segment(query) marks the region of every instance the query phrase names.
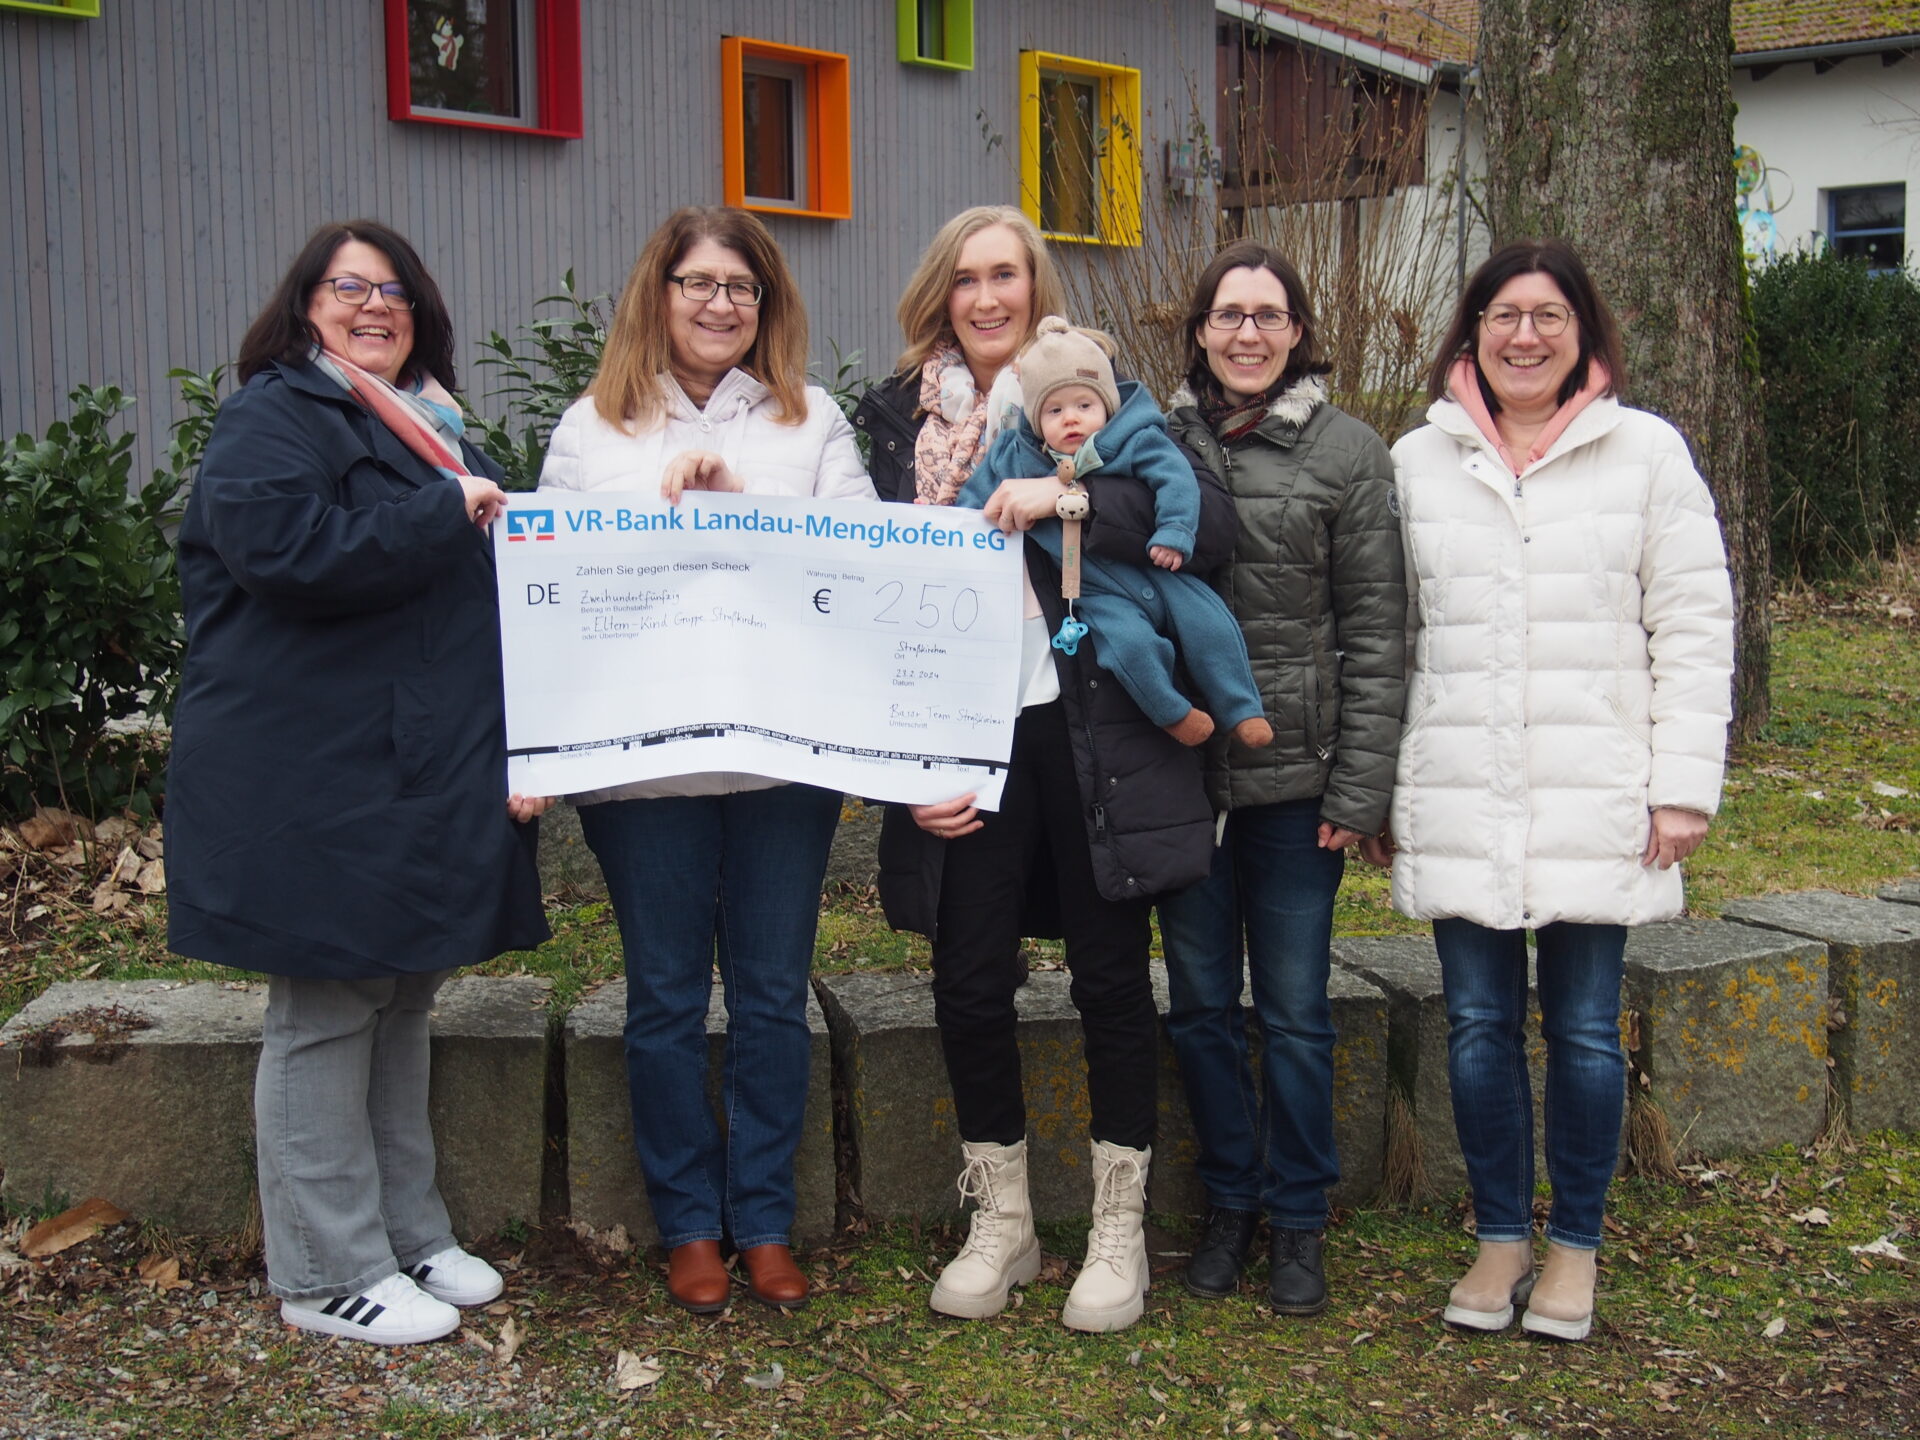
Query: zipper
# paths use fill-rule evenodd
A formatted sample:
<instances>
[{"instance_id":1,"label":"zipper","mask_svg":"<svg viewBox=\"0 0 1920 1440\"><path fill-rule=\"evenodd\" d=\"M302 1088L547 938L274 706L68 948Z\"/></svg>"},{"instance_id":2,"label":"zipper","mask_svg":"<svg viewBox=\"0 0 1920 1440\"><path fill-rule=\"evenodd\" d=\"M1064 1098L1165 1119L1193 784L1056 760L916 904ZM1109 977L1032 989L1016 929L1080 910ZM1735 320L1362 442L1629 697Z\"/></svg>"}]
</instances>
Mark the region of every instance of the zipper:
<instances>
[{"instance_id":1,"label":"zipper","mask_svg":"<svg viewBox=\"0 0 1920 1440\"><path fill-rule=\"evenodd\" d=\"M1104 807L1097 802L1092 808L1095 825L1096 838L1104 837L1106 829L1106 817Z\"/></svg>"}]
</instances>

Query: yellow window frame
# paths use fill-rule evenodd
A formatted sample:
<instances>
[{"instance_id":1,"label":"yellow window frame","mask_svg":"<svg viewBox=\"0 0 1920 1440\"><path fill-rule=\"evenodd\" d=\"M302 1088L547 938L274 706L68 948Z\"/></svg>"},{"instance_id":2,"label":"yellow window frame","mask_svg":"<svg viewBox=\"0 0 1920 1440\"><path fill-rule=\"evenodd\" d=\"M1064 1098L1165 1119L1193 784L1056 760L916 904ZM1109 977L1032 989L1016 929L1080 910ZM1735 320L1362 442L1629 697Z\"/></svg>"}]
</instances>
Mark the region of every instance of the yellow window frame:
<instances>
[{"instance_id":1,"label":"yellow window frame","mask_svg":"<svg viewBox=\"0 0 1920 1440\"><path fill-rule=\"evenodd\" d=\"M1141 85L1140 70L1042 51L1020 52L1021 208L1051 242L1138 246L1142 241ZM1096 94L1095 197L1098 211L1096 231L1084 233L1049 230L1042 215L1042 140L1041 89L1044 75L1093 80Z\"/></svg>"}]
</instances>

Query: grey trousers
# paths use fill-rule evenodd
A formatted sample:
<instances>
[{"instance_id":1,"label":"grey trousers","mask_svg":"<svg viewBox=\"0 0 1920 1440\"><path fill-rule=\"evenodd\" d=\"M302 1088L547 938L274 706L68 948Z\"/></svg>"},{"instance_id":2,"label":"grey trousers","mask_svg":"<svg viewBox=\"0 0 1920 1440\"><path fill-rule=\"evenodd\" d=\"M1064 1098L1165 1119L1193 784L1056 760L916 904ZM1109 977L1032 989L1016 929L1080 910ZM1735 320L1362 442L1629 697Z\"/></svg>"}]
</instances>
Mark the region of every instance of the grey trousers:
<instances>
[{"instance_id":1,"label":"grey trousers","mask_svg":"<svg viewBox=\"0 0 1920 1440\"><path fill-rule=\"evenodd\" d=\"M448 971L377 980L349 981L271 977L255 1094L256 1147L270 1290L285 1299L318 1299L354 1293L456 1242L435 1181L435 1151L428 1119L428 1011Z\"/></svg>"}]
</instances>

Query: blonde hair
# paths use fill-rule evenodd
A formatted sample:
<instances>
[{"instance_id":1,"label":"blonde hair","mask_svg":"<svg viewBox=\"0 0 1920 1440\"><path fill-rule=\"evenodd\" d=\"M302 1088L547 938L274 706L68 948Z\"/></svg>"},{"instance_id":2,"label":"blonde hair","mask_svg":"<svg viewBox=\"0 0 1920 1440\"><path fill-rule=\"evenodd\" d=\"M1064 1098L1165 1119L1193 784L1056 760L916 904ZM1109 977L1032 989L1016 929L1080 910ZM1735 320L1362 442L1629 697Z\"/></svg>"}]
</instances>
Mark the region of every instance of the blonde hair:
<instances>
[{"instance_id":1,"label":"blonde hair","mask_svg":"<svg viewBox=\"0 0 1920 1440\"><path fill-rule=\"evenodd\" d=\"M676 209L650 236L626 279L604 347L601 364L587 390L603 420L632 434L652 429L664 419L666 399L659 377L673 371L664 289L669 277L697 242L709 240L741 255L763 288L754 342L737 366L765 385L777 400L776 422L795 426L806 419L807 317L793 277L773 236L755 215L730 207L707 206Z\"/></svg>"},{"instance_id":2,"label":"blonde hair","mask_svg":"<svg viewBox=\"0 0 1920 1440\"><path fill-rule=\"evenodd\" d=\"M898 308L899 323L906 345L897 362L897 374L916 372L930 354L944 343L958 343L950 321L950 306L959 255L968 239L985 229L1004 225L1020 239L1027 255L1032 291L1027 331L1021 340L1022 347L1031 342L1041 316L1064 312L1065 292L1041 234L1029 218L1017 208L1005 206L976 206L960 212L941 227L927 248L906 287Z\"/></svg>"}]
</instances>

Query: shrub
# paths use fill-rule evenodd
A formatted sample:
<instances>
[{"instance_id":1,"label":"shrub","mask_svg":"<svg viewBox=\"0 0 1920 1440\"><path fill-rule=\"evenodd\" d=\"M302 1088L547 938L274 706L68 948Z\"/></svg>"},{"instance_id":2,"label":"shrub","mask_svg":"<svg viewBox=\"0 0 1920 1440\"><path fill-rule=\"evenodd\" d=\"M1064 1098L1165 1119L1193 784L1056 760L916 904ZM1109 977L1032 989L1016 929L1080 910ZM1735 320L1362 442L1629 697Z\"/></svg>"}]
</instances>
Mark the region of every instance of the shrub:
<instances>
[{"instance_id":1,"label":"shrub","mask_svg":"<svg viewBox=\"0 0 1920 1440\"><path fill-rule=\"evenodd\" d=\"M1772 536L1775 571L1788 578L1815 579L1843 574L1868 561L1889 556L1920 529L1920 362L1913 337L1920 332L1920 286L1904 271L1872 273L1861 260L1802 252L1787 256L1757 272L1752 291L1763 377L1773 511Z\"/></svg>"},{"instance_id":2,"label":"shrub","mask_svg":"<svg viewBox=\"0 0 1920 1440\"><path fill-rule=\"evenodd\" d=\"M608 321L606 296L582 300L575 289L574 272L570 268L563 277L561 292L536 301L536 308L555 304L564 307L559 315L535 319L521 327L521 339L511 340L497 331L489 333L479 364L499 371L507 383L487 393L488 398L503 397L508 401L506 417L497 423L469 410L469 421L476 429L479 448L504 469L506 490L536 489L552 428L566 408L582 395L600 365Z\"/></svg>"},{"instance_id":3,"label":"shrub","mask_svg":"<svg viewBox=\"0 0 1920 1440\"><path fill-rule=\"evenodd\" d=\"M21 433L0 456L0 669L7 681L0 702L0 802L11 815L47 802L92 815L124 805L149 814L155 781L142 737L123 728L143 715L162 719L170 713L182 645L178 581L168 534L182 489L200 457L214 408L220 370L205 376L176 370L191 413L174 427L165 467L137 492L128 490L133 434L109 435L111 423L135 401L114 387L75 389L69 419L54 422L40 440Z\"/></svg>"}]
</instances>

